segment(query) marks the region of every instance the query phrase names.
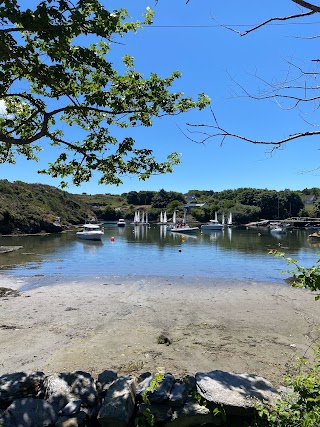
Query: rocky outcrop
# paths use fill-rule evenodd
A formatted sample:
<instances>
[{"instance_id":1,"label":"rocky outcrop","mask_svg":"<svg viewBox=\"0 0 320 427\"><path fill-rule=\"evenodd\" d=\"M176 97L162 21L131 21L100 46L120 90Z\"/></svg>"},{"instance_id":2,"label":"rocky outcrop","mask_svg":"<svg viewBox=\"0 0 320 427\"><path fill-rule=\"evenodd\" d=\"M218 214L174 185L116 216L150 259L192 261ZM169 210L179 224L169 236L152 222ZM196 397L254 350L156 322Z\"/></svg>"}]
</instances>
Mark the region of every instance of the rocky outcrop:
<instances>
[{"instance_id":1,"label":"rocky outcrop","mask_svg":"<svg viewBox=\"0 0 320 427\"><path fill-rule=\"evenodd\" d=\"M34 427L49 426L72 427L91 426L112 427L143 426L152 425L166 427L227 426L236 413L238 426L242 426L245 421L249 423L254 414L256 402L268 401L272 405L280 396L276 389L265 379L255 375L230 373L217 370L205 373L201 373L178 380L171 373L161 374L145 373L138 378L133 376L120 376L114 371L107 370L99 374L96 381L88 372L77 371L69 373L61 373L47 376L41 372L29 374L22 372L7 374L0 377L0 423L4 427Z\"/></svg>"}]
</instances>

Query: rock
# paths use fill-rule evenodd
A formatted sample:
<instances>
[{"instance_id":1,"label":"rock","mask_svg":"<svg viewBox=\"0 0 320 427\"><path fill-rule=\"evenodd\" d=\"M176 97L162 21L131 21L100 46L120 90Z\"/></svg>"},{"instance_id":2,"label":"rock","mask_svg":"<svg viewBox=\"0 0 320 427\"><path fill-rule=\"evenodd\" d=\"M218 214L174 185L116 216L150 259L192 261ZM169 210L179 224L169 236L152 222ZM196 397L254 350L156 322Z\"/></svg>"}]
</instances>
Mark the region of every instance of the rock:
<instances>
[{"instance_id":1,"label":"rock","mask_svg":"<svg viewBox=\"0 0 320 427\"><path fill-rule=\"evenodd\" d=\"M51 405L43 399L31 398L16 399L6 410L2 415L2 427L11 427L15 426L22 427L44 427L53 425L57 421L57 416Z\"/></svg>"},{"instance_id":2,"label":"rock","mask_svg":"<svg viewBox=\"0 0 320 427\"><path fill-rule=\"evenodd\" d=\"M195 402L188 401L184 406L174 411L171 422L165 424L165 427L194 427L208 425L212 426L215 425L223 425L223 421L219 415L215 415L206 407L199 404Z\"/></svg>"},{"instance_id":3,"label":"rock","mask_svg":"<svg viewBox=\"0 0 320 427\"><path fill-rule=\"evenodd\" d=\"M154 376L154 375L148 372L146 376L138 383L136 393L138 395L142 395L150 385L151 381ZM141 379L141 376L140 377Z\"/></svg>"},{"instance_id":4,"label":"rock","mask_svg":"<svg viewBox=\"0 0 320 427\"><path fill-rule=\"evenodd\" d=\"M5 297L12 296L14 297L22 295L17 291L10 288L2 287L0 287L0 297Z\"/></svg>"},{"instance_id":5,"label":"rock","mask_svg":"<svg viewBox=\"0 0 320 427\"><path fill-rule=\"evenodd\" d=\"M96 384L97 391L100 393L105 392L110 386L117 378L118 376L117 372L110 370L106 370L104 371L98 375L98 378Z\"/></svg>"},{"instance_id":6,"label":"rock","mask_svg":"<svg viewBox=\"0 0 320 427\"><path fill-rule=\"evenodd\" d=\"M98 397L94 379L92 377L89 373L82 371L77 371L70 373L63 373L59 376L64 379L70 387L72 393L76 399L80 399L84 405L90 407L94 406L96 402Z\"/></svg>"},{"instance_id":7,"label":"rock","mask_svg":"<svg viewBox=\"0 0 320 427\"><path fill-rule=\"evenodd\" d=\"M71 417L63 416L58 419L55 425L55 427L81 427L85 425L85 420L86 422L87 415L85 412L81 411L75 415Z\"/></svg>"},{"instance_id":8,"label":"rock","mask_svg":"<svg viewBox=\"0 0 320 427\"><path fill-rule=\"evenodd\" d=\"M111 385L103 402L97 417L101 427L126 427L133 414L135 406L136 379L132 377L120 377Z\"/></svg>"},{"instance_id":9,"label":"rock","mask_svg":"<svg viewBox=\"0 0 320 427\"><path fill-rule=\"evenodd\" d=\"M61 378L60 374L54 374L47 377L44 382L45 395L45 399L51 404L55 411L57 415L61 409L65 407L70 402L76 400L76 398L73 394L69 385L65 379Z\"/></svg>"},{"instance_id":10,"label":"rock","mask_svg":"<svg viewBox=\"0 0 320 427\"><path fill-rule=\"evenodd\" d=\"M0 408L6 406L15 400L20 398L27 397L37 397L41 392L45 375L43 372L37 372L29 374L22 372L17 372L15 373L7 374L0 376Z\"/></svg>"},{"instance_id":11,"label":"rock","mask_svg":"<svg viewBox=\"0 0 320 427\"><path fill-rule=\"evenodd\" d=\"M160 383L158 388L153 392L152 393L148 393L148 398L150 402L155 403L159 403L169 399L170 393L173 386L175 380L173 375L169 373L165 374L163 379Z\"/></svg>"},{"instance_id":12,"label":"rock","mask_svg":"<svg viewBox=\"0 0 320 427\"><path fill-rule=\"evenodd\" d=\"M70 416L75 414L80 411L80 409L82 401L80 400L73 400L66 404L60 411L60 415L66 416Z\"/></svg>"},{"instance_id":13,"label":"rock","mask_svg":"<svg viewBox=\"0 0 320 427\"><path fill-rule=\"evenodd\" d=\"M209 402L241 408L250 408L254 407L256 399L273 404L279 397L277 390L273 387L271 383L262 377L252 374L239 374L217 370L206 373L196 373L196 386L200 395Z\"/></svg>"},{"instance_id":14,"label":"rock","mask_svg":"<svg viewBox=\"0 0 320 427\"><path fill-rule=\"evenodd\" d=\"M182 406L186 400L187 398L187 388L186 384L175 382L173 386L170 393L169 398L170 404L174 406Z\"/></svg>"},{"instance_id":15,"label":"rock","mask_svg":"<svg viewBox=\"0 0 320 427\"><path fill-rule=\"evenodd\" d=\"M158 344L166 344L168 346L172 343L172 339L167 335L169 334L163 333L159 335L157 341Z\"/></svg>"},{"instance_id":16,"label":"rock","mask_svg":"<svg viewBox=\"0 0 320 427\"><path fill-rule=\"evenodd\" d=\"M170 420L172 416L172 408L169 406L165 404L155 404L151 405L144 403L142 403L139 407L138 413L138 417L141 416L143 420L144 416L144 412L147 411L154 417L154 422L157 423L162 423Z\"/></svg>"}]
</instances>

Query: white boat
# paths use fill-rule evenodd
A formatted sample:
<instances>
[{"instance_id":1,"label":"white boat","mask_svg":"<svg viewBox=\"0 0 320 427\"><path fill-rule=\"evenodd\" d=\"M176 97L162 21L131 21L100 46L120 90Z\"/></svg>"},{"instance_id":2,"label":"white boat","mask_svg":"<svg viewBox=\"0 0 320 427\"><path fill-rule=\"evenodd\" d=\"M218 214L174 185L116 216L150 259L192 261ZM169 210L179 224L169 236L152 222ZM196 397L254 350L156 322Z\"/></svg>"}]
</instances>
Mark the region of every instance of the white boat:
<instances>
[{"instance_id":1,"label":"white boat","mask_svg":"<svg viewBox=\"0 0 320 427\"><path fill-rule=\"evenodd\" d=\"M163 225L167 224L167 214L165 210L164 214L161 210L160 215L159 223L157 224Z\"/></svg>"},{"instance_id":2,"label":"white boat","mask_svg":"<svg viewBox=\"0 0 320 427\"><path fill-rule=\"evenodd\" d=\"M201 225L201 230L223 230L224 226L224 225L218 222L218 220L214 219L215 220L211 220L206 224Z\"/></svg>"},{"instance_id":3,"label":"white boat","mask_svg":"<svg viewBox=\"0 0 320 427\"><path fill-rule=\"evenodd\" d=\"M173 225L175 225L177 221L176 218L176 209L173 214L172 221Z\"/></svg>"},{"instance_id":4,"label":"white boat","mask_svg":"<svg viewBox=\"0 0 320 427\"><path fill-rule=\"evenodd\" d=\"M94 240L98 241L101 240L102 236L104 235L104 231L102 227L100 225L96 224L92 224L88 223L89 224L84 224L82 230L77 232L76 235L77 238L85 240Z\"/></svg>"},{"instance_id":5,"label":"white boat","mask_svg":"<svg viewBox=\"0 0 320 427\"><path fill-rule=\"evenodd\" d=\"M185 233L193 233L198 231L199 229L199 227L190 227L186 222L186 217L187 211L185 208L184 212L184 216L183 223L180 223L174 224L171 226L166 228L172 232Z\"/></svg>"},{"instance_id":6,"label":"white boat","mask_svg":"<svg viewBox=\"0 0 320 427\"><path fill-rule=\"evenodd\" d=\"M117 226L120 227L125 227L126 225L125 219L121 218L120 218L117 223Z\"/></svg>"},{"instance_id":7,"label":"white boat","mask_svg":"<svg viewBox=\"0 0 320 427\"><path fill-rule=\"evenodd\" d=\"M189 233L193 233L198 231L199 229L199 227L191 227L187 224L183 224L185 223L179 224L179 223L174 226L169 228L170 231L172 232L185 233L185 234Z\"/></svg>"},{"instance_id":8,"label":"white boat","mask_svg":"<svg viewBox=\"0 0 320 427\"><path fill-rule=\"evenodd\" d=\"M148 225L148 214L142 210L141 209L141 213L139 210L135 211L134 218L133 222L130 224L135 225Z\"/></svg>"},{"instance_id":9,"label":"white boat","mask_svg":"<svg viewBox=\"0 0 320 427\"><path fill-rule=\"evenodd\" d=\"M230 227L233 225L232 222L233 221L232 212L229 212L228 218L227 221L227 226Z\"/></svg>"},{"instance_id":10,"label":"white boat","mask_svg":"<svg viewBox=\"0 0 320 427\"><path fill-rule=\"evenodd\" d=\"M224 227L225 223L225 215L223 211L222 213L221 223Z\"/></svg>"}]
</instances>

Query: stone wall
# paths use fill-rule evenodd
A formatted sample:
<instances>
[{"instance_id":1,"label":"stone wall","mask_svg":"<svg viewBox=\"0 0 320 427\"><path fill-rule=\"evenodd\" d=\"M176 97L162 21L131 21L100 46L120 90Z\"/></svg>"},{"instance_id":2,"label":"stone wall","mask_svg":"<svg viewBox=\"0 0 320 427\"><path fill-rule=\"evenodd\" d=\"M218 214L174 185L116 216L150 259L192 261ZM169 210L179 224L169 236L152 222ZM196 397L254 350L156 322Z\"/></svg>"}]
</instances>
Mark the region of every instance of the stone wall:
<instances>
[{"instance_id":1,"label":"stone wall","mask_svg":"<svg viewBox=\"0 0 320 427\"><path fill-rule=\"evenodd\" d=\"M256 375L231 373L217 370L177 379L171 373L159 374L145 373L139 376L122 376L113 371L105 370L95 379L87 372L78 371L69 373L60 373L46 376L43 372L30 373L20 372L0 376L0 424L4 427L35 427L54 426L61 427L92 426L109 427L146 426L151 425L168 427L225 426L241 426L253 418L257 401L265 401L273 404L279 397L277 390L265 379Z\"/></svg>"}]
</instances>

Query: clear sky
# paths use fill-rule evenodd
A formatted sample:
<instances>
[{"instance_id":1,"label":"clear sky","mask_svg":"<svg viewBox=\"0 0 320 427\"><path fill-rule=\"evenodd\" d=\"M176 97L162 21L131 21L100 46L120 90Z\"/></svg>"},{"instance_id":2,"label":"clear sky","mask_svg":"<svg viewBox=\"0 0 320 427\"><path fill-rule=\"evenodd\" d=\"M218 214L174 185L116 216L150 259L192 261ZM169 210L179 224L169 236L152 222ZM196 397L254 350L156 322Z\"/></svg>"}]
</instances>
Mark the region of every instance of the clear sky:
<instances>
[{"instance_id":1,"label":"clear sky","mask_svg":"<svg viewBox=\"0 0 320 427\"><path fill-rule=\"evenodd\" d=\"M258 139L277 140L295 132L311 130L306 121L316 121L317 105L313 105L315 114L301 117L298 110L283 110L273 101L257 101L240 96L239 84L255 95L263 86L262 80L269 82L283 80L289 68L288 60L309 71L311 59L318 59L319 39L305 37L316 36L320 17L316 13L313 17L265 26L245 37L240 37L236 34L218 26L212 17L225 24L237 26L236 30L244 30L275 16L280 17L298 13L300 9L290 0L277 1L273 0L226 0L222 2L213 0L192 0L186 5L184 0L159 0L156 6L153 1L101 1L105 6L111 8L125 7L134 19L139 18L148 5L155 10L154 25L124 38L123 45L116 45L111 56L115 65L125 53L135 57L135 68L146 76L153 71L164 77L176 70L182 71L182 77L173 88L193 97L204 91L212 100L212 107L221 126L235 133ZM182 192L192 189L222 190L243 187L266 188L280 190L287 188L294 190L319 186L319 137L314 137L292 141L271 156L269 147L249 143L230 138L221 145L219 140L211 140L203 144L197 144L187 139L182 132L188 133L187 123L214 124L209 110L200 112L193 111L183 115L155 120L153 128L140 128L129 131L140 147L152 147L160 161L173 150L182 153L182 162L172 174L156 176L144 182L133 177L124 179L124 184L118 187L97 184L97 178L79 187L70 186L67 190L73 193L121 193L131 191L163 189ZM59 186L59 181L36 173L50 158L50 150L43 152L43 159L40 163L28 162L19 160L15 166L0 165L0 177L10 181L41 182L55 186ZM196 133L189 136L197 138Z\"/></svg>"}]
</instances>

